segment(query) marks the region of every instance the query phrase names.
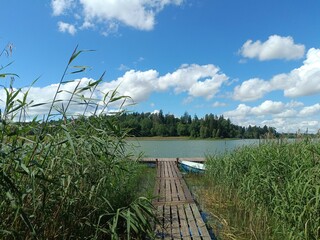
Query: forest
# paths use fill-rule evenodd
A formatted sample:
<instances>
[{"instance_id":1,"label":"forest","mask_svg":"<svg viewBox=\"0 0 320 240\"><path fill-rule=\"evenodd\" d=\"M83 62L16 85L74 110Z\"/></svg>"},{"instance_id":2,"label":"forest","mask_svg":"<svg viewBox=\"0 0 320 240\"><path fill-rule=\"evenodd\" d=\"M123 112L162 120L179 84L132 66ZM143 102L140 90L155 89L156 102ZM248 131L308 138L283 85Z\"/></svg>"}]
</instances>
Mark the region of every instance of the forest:
<instances>
[{"instance_id":1,"label":"forest","mask_svg":"<svg viewBox=\"0 0 320 240\"><path fill-rule=\"evenodd\" d=\"M120 126L129 129L129 134L138 137L146 137L161 136L163 137L180 136L195 138L254 138L256 139L262 137L273 136L278 137L279 135L275 128L266 126L262 127L256 126L251 126L245 127L236 125L231 122L230 119L225 119L223 115L219 116L212 114L207 114L202 118L197 117L197 115L193 116L193 117L186 112L180 118L176 117L172 114L163 114L162 109L157 113L141 113L135 112L122 114L120 118Z\"/></svg>"}]
</instances>

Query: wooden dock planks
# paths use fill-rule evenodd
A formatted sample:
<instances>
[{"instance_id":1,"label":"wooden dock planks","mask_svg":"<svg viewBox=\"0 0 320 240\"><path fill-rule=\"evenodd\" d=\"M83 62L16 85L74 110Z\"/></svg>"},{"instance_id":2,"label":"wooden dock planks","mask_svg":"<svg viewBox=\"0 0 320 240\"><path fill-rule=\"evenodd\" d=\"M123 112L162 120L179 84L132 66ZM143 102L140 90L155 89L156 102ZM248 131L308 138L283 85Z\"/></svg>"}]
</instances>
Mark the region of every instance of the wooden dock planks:
<instances>
[{"instance_id":1,"label":"wooden dock planks","mask_svg":"<svg viewBox=\"0 0 320 240\"><path fill-rule=\"evenodd\" d=\"M155 192L156 197L152 203L156 206L159 223L156 228L157 239L167 239L174 240L172 239L195 240L209 240L211 238L205 224L190 192L178 168L176 161L169 160L169 161L162 160L157 162L157 179L154 194Z\"/></svg>"},{"instance_id":2,"label":"wooden dock planks","mask_svg":"<svg viewBox=\"0 0 320 240\"><path fill-rule=\"evenodd\" d=\"M151 163L156 163L157 161L162 162L162 161L169 162L177 162L177 160L189 161L194 162L204 163L207 160L203 157L204 158L198 157L194 158L143 158L139 160L140 162Z\"/></svg>"}]
</instances>

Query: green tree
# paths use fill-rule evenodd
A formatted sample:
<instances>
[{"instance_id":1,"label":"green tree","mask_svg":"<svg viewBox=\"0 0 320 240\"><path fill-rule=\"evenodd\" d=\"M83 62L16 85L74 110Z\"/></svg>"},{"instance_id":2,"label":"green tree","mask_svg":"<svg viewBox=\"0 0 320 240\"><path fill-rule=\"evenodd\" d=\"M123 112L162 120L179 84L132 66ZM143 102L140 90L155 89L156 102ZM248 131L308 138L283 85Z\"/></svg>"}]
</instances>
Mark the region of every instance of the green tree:
<instances>
[{"instance_id":1,"label":"green tree","mask_svg":"<svg viewBox=\"0 0 320 240\"><path fill-rule=\"evenodd\" d=\"M141 120L141 136L151 136L151 131L153 124L152 125L152 120L149 118L147 117Z\"/></svg>"},{"instance_id":2,"label":"green tree","mask_svg":"<svg viewBox=\"0 0 320 240\"><path fill-rule=\"evenodd\" d=\"M196 116L198 115L195 115L193 120L190 125L190 136L194 138L200 137L200 121L198 117Z\"/></svg>"},{"instance_id":3,"label":"green tree","mask_svg":"<svg viewBox=\"0 0 320 240\"><path fill-rule=\"evenodd\" d=\"M177 134L180 136L190 136L189 126L187 124L180 122L177 125Z\"/></svg>"}]
</instances>

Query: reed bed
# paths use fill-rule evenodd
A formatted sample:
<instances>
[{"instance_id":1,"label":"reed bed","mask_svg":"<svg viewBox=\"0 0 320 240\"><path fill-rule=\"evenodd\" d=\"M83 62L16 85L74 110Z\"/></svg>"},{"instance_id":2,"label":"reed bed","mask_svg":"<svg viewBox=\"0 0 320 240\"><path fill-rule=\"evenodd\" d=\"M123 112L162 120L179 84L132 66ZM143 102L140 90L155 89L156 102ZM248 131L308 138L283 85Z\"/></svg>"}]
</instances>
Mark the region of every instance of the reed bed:
<instances>
[{"instance_id":1,"label":"reed bed","mask_svg":"<svg viewBox=\"0 0 320 240\"><path fill-rule=\"evenodd\" d=\"M65 81L67 73L78 74L87 68L76 66L76 70L72 71L71 65L81 52L76 48L69 60L52 102L34 104L28 100L28 92L22 92L22 89L15 89L12 85L3 88L6 93L5 105L0 114L0 239L142 239L146 237L152 238L154 217L152 204L138 186L144 181L144 169L127 150L127 129L120 129L118 118L121 112L116 113L111 116L108 111L108 106L113 103L126 101L126 97L120 96L114 91L105 94L102 100L91 97L102 80L94 81L83 87L77 84L74 90L66 93L62 89L63 84L71 81ZM36 118L30 121L22 121L27 115L30 108L42 107L49 104L49 112L40 120ZM75 115L69 113L69 108L73 103L81 107L82 113ZM60 94L68 94L69 99L61 101ZM10 77L10 74L3 73L0 77Z\"/></svg>"},{"instance_id":2,"label":"reed bed","mask_svg":"<svg viewBox=\"0 0 320 240\"><path fill-rule=\"evenodd\" d=\"M274 142L268 143L255 147L247 146L223 156L209 156L207 162L206 185L212 187L201 193L209 195L200 199L213 209L224 209L229 208L229 217L224 216L222 211L214 213L218 222L215 229L218 231L224 228L226 239L297 239L311 240L320 239L320 146L319 141L313 142L308 138L298 142L278 144ZM241 220L248 225L241 229ZM235 223L229 223L233 219L240 219ZM246 231L244 238L240 237ZM235 214L240 214L240 218Z\"/></svg>"}]
</instances>

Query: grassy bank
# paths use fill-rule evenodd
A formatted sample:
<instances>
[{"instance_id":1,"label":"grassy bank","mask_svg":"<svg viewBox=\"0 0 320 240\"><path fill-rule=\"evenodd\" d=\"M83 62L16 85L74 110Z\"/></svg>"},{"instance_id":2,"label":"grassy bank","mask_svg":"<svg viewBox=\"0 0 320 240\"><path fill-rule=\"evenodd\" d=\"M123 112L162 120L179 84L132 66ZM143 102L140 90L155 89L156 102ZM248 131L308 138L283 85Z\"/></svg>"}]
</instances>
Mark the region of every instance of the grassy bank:
<instances>
[{"instance_id":1,"label":"grassy bank","mask_svg":"<svg viewBox=\"0 0 320 240\"><path fill-rule=\"evenodd\" d=\"M198 196L198 200L211 215L211 224L219 239L320 239L320 147L319 143L311 143L308 139L300 142L288 144L264 144L259 147L244 147L223 157L209 157L207 164L207 172L205 178L193 180L194 190Z\"/></svg>"}]
</instances>

